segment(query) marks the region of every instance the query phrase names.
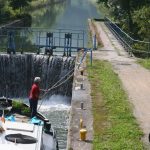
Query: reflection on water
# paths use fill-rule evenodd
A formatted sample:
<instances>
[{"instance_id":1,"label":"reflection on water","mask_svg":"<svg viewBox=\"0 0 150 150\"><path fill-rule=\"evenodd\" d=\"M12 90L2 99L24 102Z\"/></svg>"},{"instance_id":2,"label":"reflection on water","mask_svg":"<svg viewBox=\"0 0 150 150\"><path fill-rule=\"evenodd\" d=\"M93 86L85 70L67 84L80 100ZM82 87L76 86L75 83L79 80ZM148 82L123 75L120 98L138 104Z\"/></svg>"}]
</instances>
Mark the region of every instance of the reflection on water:
<instances>
[{"instance_id":1,"label":"reflection on water","mask_svg":"<svg viewBox=\"0 0 150 150\"><path fill-rule=\"evenodd\" d=\"M70 29L69 32L73 33L75 32L70 30L85 30L84 35L84 47L87 47L88 40L88 36L87 32L86 32L88 28L87 24L88 18L98 18L101 16L98 13L94 4L95 4L95 0L65 0L55 4L50 4L50 5L43 8L37 10L31 13L32 17L32 27L45 28L52 29L50 30L59 29ZM46 40L42 41L42 39L41 38L40 40L45 46ZM31 39L32 41L32 43L38 43L36 42ZM57 43L57 38L55 38L56 42L53 43ZM73 39L72 42L72 43L76 43ZM60 51L63 51L62 47ZM46 35L47 34L43 35L45 37ZM41 47L40 51L41 50L43 52ZM55 50L58 51L59 49Z\"/></svg>"},{"instance_id":2,"label":"reflection on water","mask_svg":"<svg viewBox=\"0 0 150 150\"><path fill-rule=\"evenodd\" d=\"M96 18L100 17L100 13L99 15L98 13L95 6L94 5L95 0L66 0L63 2L55 4L51 4L45 8L42 8L35 11L31 14L33 19L32 23L32 27L36 27L51 28L55 29L59 28L80 29L87 29L87 19L90 18Z\"/></svg>"},{"instance_id":3,"label":"reflection on water","mask_svg":"<svg viewBox=\"0 0 150 150\"><path fill-rule=\"evenodd\" d=\"M32 12L32 27L45 28L51 28L56 25L55 24L55 23L59 15L59 14L63 13L64 9L64 2L60 2L62 3L52 4L50 4L50 5L43 8L41 8Z\"/></svg>"},{"instance_id":4,"label":"reflection on water","mask_svg":"<svg viewBox=\"0 0 150 150\"><path fill-rule=\"evenodd\" d=\"M95 7L92 3L91 1L87 0L68 0L68 3L66 3L66 8L63 14L61 14L61 15L58 22L56 22L56 28L62 27L63 28L80 29L87 29L87 19L90 18L99 17L99 16Z\"/></svg>"}]
</instances>

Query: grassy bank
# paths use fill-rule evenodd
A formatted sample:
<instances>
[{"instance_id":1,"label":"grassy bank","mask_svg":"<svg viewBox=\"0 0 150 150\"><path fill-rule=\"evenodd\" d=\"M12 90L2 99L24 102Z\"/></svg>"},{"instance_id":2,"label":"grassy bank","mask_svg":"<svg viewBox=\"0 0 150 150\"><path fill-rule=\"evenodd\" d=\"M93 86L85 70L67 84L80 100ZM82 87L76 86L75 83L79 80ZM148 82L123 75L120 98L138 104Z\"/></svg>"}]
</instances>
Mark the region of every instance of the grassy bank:
<instances>
[{"instance_id":1,"label":"grassy bank","mask_svg":"<svg viewBox=\"0 0 150 150\"><path fill-rule=\"evenodd\" d=\"M150 70L150 59L140 59L139 58L138 63L145 68Z\"/></svg>"},{"instance_id":2,"label":"grassy bank","mask_svg":"<svg viewBox=\"0 0 150 150\"><path fill-rule=\"evenodd\" d=\"M93 108L94 125L94 136L93 149L96 150L123 150L144 149L141 141L142 133L137 124L132 112L131 107L131 106L128 101L128 98L123 89L120 81L117 75L113 71L111 65L107 62L95 60L93 62L93 66L91 67L88 58L88 72L91 85L92 92L91 92Z\"/></svg>"}]
</instances>

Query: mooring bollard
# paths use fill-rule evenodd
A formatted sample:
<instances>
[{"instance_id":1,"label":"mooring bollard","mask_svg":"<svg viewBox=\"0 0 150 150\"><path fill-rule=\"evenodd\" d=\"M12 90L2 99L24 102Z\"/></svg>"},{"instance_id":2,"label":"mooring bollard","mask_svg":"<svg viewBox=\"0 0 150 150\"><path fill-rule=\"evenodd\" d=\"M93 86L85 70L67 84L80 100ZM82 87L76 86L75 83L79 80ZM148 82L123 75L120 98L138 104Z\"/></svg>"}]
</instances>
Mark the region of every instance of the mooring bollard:
<instances>
[{"instance_id":1,"label":"mooring bollard","mask_svg":"<svg viewBox=\"0 0 150 150\"><path fill-rule=\"evenodd\" d=\"M85 108L84 107L84 103L82 101L81 103L81 109Z\"/></svg>"},{"instance_id":2,"label":"mooring bollard","mask_svg":"<svg viewBox=\"0 0 150 150\"><path fill-rule=\"evenodd\" d=\"M80 89L83 90L83 83L80 84Z\"/></svg>"},{"instance_id":3,"label":"mooring bollard","mask_svg":"<svg viewBox=\"0 0 150 150\"><path fill-rule=\"evenodd\" d=\"M83 128L84 129L80 129L80 140L85 141L86 139L87 130Z\"/></svg>"},{"instance_id":4,"label":"mooring bollard","mask_svg":"<svg viewBox=\"0 0 150 150\"><path fill-rule=\"evenodd\" d=\"M81 70L80 72L83 77L83 72L85 71Z\"/></svg>"}]
</instances>

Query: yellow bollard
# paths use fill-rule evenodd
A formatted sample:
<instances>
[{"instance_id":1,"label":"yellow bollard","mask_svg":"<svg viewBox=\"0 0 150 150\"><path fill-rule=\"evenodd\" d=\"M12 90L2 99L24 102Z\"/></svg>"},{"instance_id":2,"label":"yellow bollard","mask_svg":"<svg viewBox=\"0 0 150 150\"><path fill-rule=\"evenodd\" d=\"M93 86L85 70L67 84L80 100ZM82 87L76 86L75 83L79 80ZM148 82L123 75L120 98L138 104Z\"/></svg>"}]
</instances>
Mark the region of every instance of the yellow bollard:
<instances>
[{"instance_id":1,"label":"yellow bollard","mask_svg":"<svg viewBox=\"0 0 150 150\"><path fill-rule=\"evenodd\" d=\"M80 140L85 141L86 140L86 136L87 130L85 129L80 129Z\"/></svg>"}]
</instances>

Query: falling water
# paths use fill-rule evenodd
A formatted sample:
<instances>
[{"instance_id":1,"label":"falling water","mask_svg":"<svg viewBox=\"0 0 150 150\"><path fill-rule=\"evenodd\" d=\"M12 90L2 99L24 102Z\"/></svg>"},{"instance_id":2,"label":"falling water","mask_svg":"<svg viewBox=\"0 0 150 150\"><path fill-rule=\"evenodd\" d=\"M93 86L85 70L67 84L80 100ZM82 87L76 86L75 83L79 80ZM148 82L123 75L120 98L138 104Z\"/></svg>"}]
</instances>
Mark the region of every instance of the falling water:
<instances>
[{"instance_id":1,"label":"falling water","mask_svg":"<svg viewBox=\"0 0 150 150\"><path fill-rule=\"evenodd\" d=\"M54 85L57 82L60 86L51 90L48 94L48 96L55 94L63 95L67 96L71 96L72 92L72 83L73 77L69 78L65 83L65 80L73 73L74 67L75 58L73 57L69 57L51 56L51 57L44 55L27 54L21 55L22 54L12 55L11 55L4 54L0 55L0 96L15 97L27 97L35 76L40 76L42 81L40 87L43 89L48 89ZM60 83L64 82L62 85ZM61 80L60 82L57 81Z\"/></svg>"},{"instance_id":2,"label":"falling water","mask_svg":"<svg viewBox=\"0 0 150 150\"><path fill-rule=\"evenodd\" d=\"M69 57L53 56L30 54L21 54L13 55L1 54L0 57L0 96L6 96L12 98L21 98L26 103L28 103L28 94L32 84L35 76L40 76L42 81L40 87L40 88L44 89L48 89L52 87L57 83L56 87L49 92L42 100L38 102L38 111L42 112L50 121L52 125L57 132L57 137L60 150L66 150L67 141L67 137L69 122L69 115L72 91L72 85L73 77L69 78L73 74L75 63L75 57Z\"/></svg>"}]
</instances>

